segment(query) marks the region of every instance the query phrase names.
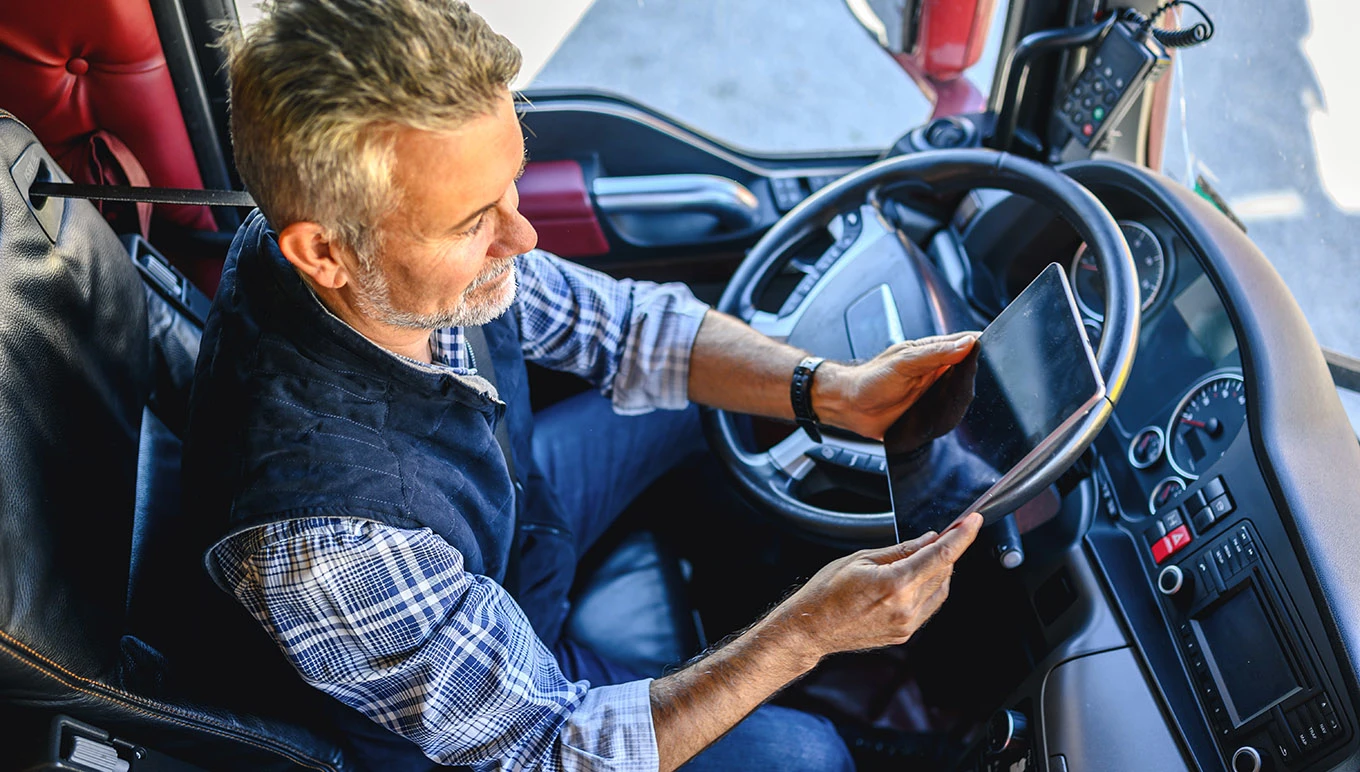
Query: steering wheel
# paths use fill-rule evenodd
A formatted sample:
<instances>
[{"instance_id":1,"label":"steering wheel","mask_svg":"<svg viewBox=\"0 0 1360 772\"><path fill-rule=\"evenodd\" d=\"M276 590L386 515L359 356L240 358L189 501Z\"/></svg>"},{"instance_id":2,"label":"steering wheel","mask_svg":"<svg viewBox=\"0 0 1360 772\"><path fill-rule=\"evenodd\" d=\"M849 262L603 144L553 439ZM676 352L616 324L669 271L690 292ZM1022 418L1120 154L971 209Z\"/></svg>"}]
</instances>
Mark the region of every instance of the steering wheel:
<instances>
[{"instance_id":1,"label":"steering wheel","mask_svg":"<svg viewBox=\"0 0 1360 772\"><path fill-rule=\"evenodd\" d=\"M1139 294L1133 257L1113 217L1086 188L1053 168L1019 157L980 148L924 152L887 159L863 168L815 192L778 221L751 250L726 287L717 307L768 335L827 358L865 361L897 341L977 328L980 321L922 250L893 227L878 193L885 188L909 188L936 196L959 195L976 188L1000 189L1021 195L1053 210L1072 226L1094 255L1104 280L1107 312L1096 359L1107 386L1107 400L1083 419L1078 431L1044 460L1026 470L1018 485L995 504L996 511L1012 511L1054 482L1094 440L1126 385L1139 337ZM754 452L733 414L706 408L702 418L709 445L751 502L799 531L839 543L869 544L890 541L894 533L893 513L838 512L805 502L800 496L800 486L819 461L874 474L887 472L882 444L825 432L821 445L800 428L764 452ZM757 308L757 302L776 279L787 282L800 272L804 274L777 312ZM828 233L835 241L813 263L794 253Z\"/></svg>"}]
</instances>

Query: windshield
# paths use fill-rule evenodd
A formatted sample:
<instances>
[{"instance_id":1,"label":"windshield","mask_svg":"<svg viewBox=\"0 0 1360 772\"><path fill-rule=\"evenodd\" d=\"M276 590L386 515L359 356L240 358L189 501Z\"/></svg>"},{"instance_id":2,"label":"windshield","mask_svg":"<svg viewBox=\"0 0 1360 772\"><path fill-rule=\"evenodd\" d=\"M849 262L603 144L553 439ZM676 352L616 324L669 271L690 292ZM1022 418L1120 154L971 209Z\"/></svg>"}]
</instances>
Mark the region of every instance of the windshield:
<instances>
[{"instance_id":1,"label":"windshield","mask_svg":"<svg viewBox=\"0 0 1360 772\"><path fill-rule=\"evenodd\" d=\"M623 95L687 124L734 147L761 153L882 150L910 129L930 119L933 101L868 34L843 0L472 0L471 5L525 50L526 70L518 88L590 88ZM1007 3L998 1L983 56L965 75L984 96L990 91Z\"/></svg>"},{"instance_id":2,"label":"windshield","mask_svg":"<svg viewBox=\"0 0 1360 772\"><path fill-rule=\"evenodd\" d=\"M929 118L933 107L926 93L876 44L843 0L472 0L471 5L522 48L526 61L516 89L587 88L617 93L671 116L730 145L761 153L880 150ZM1360 5L1349 0L1198 0L1213 18L1217 31L1208 44L1177 52L1162 171L1192 188L1201 177L1224 199L1291 288L1322 346L1360 357L1360 142L1360 91L1349 80L1355 61L1351 31L1360 28ZM965 75L982 94L990 93L1009 2L997 2L982 57ZM1342 391L1342 401L1360 431L1360 395ZM255 0L238 0L243 23L256 18Z\"/></svg>"},{"instance_id":3,"label":"windshield","mask_svg":"<svg viewBox=\"0 0 1360 772\"><path fill-rule=\"evenodd\" d=\"M1207 179L1247 228L1248 235L1271 260L1303 310L1320 345L1360 357L1360 143L1360 91L1353 82L1356 61L1353 31L1360 28L1360 5L1348 0L1197 0L1212 17L1217 30L1211 42L1177 54L1164 163L1166 174L1192 187L1199 175ZM1360 431L1360 394L1342 391L1342 401Z\"/></svg>"}]
</instances>

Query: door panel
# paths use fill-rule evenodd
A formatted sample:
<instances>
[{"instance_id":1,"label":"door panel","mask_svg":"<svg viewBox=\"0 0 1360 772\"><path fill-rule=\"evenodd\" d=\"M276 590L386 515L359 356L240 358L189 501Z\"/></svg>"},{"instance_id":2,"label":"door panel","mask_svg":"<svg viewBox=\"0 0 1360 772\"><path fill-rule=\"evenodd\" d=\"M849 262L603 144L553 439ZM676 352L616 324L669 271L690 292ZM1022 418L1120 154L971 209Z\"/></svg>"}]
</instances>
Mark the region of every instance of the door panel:
<instances>
[{"instance_id":1,"label":"door panel","mask_svg":"<svg viewBox=\"0 0 1360 772\"><path fill-rule=\"evenodd\" d=\"M704 283L725 280L744 253L781 215L820 186L875 159L863 153L784 156L759 156L734 150L675 121L624 99L596 93L551 91L527 93L519 105L530 161L523 192L525 214L540 230L542 246L612 273ZM541 162L572 162L539 169ZM549 171L557 180L547 185ZM590 211L582 203L583 192Z\"/></svg>"}]
</instances>

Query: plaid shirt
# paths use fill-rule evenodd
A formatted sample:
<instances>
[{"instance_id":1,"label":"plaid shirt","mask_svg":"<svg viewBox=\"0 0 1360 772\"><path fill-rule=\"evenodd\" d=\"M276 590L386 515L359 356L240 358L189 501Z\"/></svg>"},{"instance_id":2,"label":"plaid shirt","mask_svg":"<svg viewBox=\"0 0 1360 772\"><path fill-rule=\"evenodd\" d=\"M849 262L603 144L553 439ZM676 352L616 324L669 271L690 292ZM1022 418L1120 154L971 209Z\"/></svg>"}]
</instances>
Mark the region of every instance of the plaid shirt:
<instances>
[{"instance_id":1,"label":"plaid shirt","mask_svg":"<svg viewBox=\"0 0 1360 772\"><path fill-rule=\"evenodd\" d=\"M417 744L434 761L483 769L653 770L658 763L647 681L593 688L586 682L569 682L512 598L491 579L464 571L462 554L429 529L403 530L362 518L297 519L252 529L219 543L208 555L214 578L264 626L305 681ZM686 406L689 353L706 308L682 286L616 280L536 250L516 259L522 347L527 359L588 378L625 414ZM430 345L435 362L461 376L476 374L460 328L434 332Z\"/></svg>"}]
</instances>

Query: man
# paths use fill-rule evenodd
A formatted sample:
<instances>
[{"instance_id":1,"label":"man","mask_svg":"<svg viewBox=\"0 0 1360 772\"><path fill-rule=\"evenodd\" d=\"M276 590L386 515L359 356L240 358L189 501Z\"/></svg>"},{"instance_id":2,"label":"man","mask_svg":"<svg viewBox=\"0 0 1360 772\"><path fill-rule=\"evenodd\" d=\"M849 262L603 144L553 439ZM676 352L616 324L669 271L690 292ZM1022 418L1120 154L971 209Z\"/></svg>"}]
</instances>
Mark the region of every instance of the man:
<instances>
[{"instance_id":1,"label":"man","mask_svg":"<svg viewBox=\"0 0 1360 772\"><path fill-rule=\"evenodd\" d=\"M584 480L561 472L530 426L523 360L582 375L605 395L575 401L580 409L649 416L598 415L597 444L624 441L616 425L653 420L693 436L691 402L792 419L791 378L806 355L702 306L683 287L613 280L534 250L536 234L515 207L525 148L508 86L519 66L519 51L456 0L288 0L274 4L247 37L228 39L236 165L261 208L238 233L205 331L185 458L191 508L221 525L206 562L215 581L256 619L304 681L347 707L336 714L357 759L374 768L419 768L430 763L518 769L676 769L729 731L692 768L847 769L849 756L826 720L761 704L830 653L902 643L937 609L947 595L952 565L977 534L978 516L947 533L836 560L741 636L686 668L658 679L635 679L562 636L574 561L616 514L580 495ZM810 379L810 407L822 422L876 437L975 341L964 334L900 346L858 367L824 363ZM465 335L481 326L499 387L480 377ZM671 435L634 432L639 454L687 444ZM509 459L494 434L504 424ZM563 432L544 418L541 435Z\"/></svg>"}]
</instances>

